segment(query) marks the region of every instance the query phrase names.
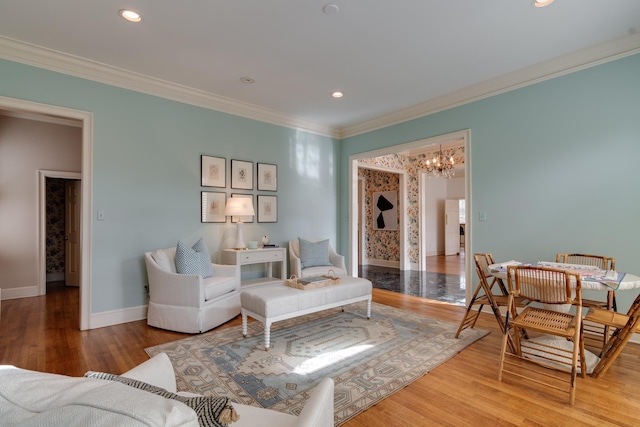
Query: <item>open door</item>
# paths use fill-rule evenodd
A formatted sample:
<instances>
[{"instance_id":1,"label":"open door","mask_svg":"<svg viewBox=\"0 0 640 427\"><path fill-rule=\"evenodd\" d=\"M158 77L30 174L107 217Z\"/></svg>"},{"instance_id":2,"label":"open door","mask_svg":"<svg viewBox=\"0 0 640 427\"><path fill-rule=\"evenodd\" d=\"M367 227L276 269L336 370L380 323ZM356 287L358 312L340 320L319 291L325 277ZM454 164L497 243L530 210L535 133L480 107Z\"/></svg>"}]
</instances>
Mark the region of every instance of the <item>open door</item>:
<instances>
[{"instance_id":1,"label":"open door","mask_svg":"<svg viewBox=\"0 0 640 427\"><path fill-rule=\"evenodd\" d=\"M445 255L457 255L460 251L460 246L459 201L452 199L445 199Z\"/></svg>"},{"instance_id":2,"label":"open door","mask_svg":"<svg viewBox=\"0 0 640 427\"><path fill-rule=\"evenodd\" d=\"M65 221L65 286L79 286L80 280L80 217L80 188L81 182L76 180L67 180L65 183L65 202L66 206Z\"/></svg>"}]
</instances>

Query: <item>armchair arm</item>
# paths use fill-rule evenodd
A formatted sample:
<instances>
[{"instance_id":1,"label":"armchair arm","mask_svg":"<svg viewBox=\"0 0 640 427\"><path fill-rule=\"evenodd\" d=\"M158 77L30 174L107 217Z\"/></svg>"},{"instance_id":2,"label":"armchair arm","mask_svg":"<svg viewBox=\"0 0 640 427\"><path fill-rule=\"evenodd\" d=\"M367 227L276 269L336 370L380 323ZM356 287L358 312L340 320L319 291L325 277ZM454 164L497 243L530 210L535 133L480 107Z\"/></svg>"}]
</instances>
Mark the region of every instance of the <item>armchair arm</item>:
<instances>
[{"instance_id":1,"label":"armchair arm","mask_svg":"<svg viewBox=\"0 0 640 427\"><path fill-rule=\"evenodd\" d=\"M330 246L329 247L329 257L330 261L336 268L340 268L341 269L347 274L347 270L345 264L345 257L342 255L336 253L334 249Z\"/></svg>"},{"instance_id":2,"label":"armchair arm","mask_svg":"<svg viewBox=\"0 0 640 427\"><path fill-rule=\"evenodd\" d=\"M297 250L297 242L291 241L289 242L290 274L294 275L299 278L302 277L301 268L302 270L301 261L296 252Z\"/></svg>"},{"instance_id":3,"label":"armchair arm","mask_svg":"<svg viewBox=\"0 0 640 427\"><path fill-rule=\"evenodd\" d=\"M162 270L152 258L150 253L145 253L145 261L147 269L149 288L149 297L150 301L155 303L169 305L191 307L201 307L204 303L204 287L202 282L202 278L198 275L192 275L172 273Z\"/></svg>"},{"instance_id":4,"label":"armchair arm","mask_svg":"<svg viewBox=\"0 0 640 427\"><path fill-rule=\"evenodd\" d=\"M240 292L241 286L241 269L239 265L228 265L218 264L212 263L213 274L214 276L229 277L235 277L236 285L236 290Z\"/></svg>"}]
</instances>

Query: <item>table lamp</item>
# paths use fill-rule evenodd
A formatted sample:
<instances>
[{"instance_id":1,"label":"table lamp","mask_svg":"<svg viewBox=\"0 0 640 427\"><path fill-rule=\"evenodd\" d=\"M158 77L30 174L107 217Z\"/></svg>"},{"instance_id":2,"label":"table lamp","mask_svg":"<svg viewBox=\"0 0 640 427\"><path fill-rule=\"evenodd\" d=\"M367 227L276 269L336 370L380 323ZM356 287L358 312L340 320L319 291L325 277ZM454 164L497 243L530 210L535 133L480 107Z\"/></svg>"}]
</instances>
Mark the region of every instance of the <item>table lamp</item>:
<instances>
[{"instance_id":1,"label":"table lamp","mask_svg":"<svg viewBox=\"0 0 640 427\"><path fill-rule=\"evenodd\" d=\"M225 216L238 216L237 229L236 243L234 249L246 249L246 245L243 238L243 225L242 216L251 216L255 215L254 206L253 208L252 198L237 197L235 198L232 197L226 200Z\"/></svg>"}]
</instances>

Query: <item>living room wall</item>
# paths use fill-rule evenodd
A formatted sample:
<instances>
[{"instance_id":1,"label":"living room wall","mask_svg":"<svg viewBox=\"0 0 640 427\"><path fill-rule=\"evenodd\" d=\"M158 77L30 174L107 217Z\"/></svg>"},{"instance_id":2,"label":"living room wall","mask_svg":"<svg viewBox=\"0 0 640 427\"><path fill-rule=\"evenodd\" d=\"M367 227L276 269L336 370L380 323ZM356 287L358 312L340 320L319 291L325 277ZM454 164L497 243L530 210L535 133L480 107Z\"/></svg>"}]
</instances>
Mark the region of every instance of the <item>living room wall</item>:
<instances>
[{"instance_id":1,"label":"living room wall","mask_svg":"<svg viewBox=\"0 0 640 427\"><path fill-rule=\"evenodd\" d=\"M179 239L191 245L202 236L213 256L220 250L233 246L236 227L233 223L201 223L200 191L278 195L278 223L247 223L244 228L245 241L269 235L273 243L286 245L287 241L299 237L328 237L336 246L338 205L337 176L339 169L338 140L239 117L0 59L0 96L59 106L93 113L93 149L91 314L108 312L146 305L144 252L175 245ZM231 159L274 164L278 166L278 192L231 190L229 172ZM200 158L202 154L224 157L227 163L227 189L200 187ZM96 221L97 211L104 211L105 220Z\"/></svg>"},{"instance_id":2,"label":"living room wall","mask_svg":"<svg viewBox=\"0 0 640 427\"><path fill-rule=\"evenodd\" d=\"M640 83L640 54L620 59L410 121L342 140L341 195L341 230L349 230L348 214L349 156L470 128L470 150L467 154L471 169L471 213L466 225L471 227L471 247L469 252L492 252L497 260L536 261L554 259L557 252L577 252L603 254L616 257L617 270L640 274L640 235L637 214L640 210L640 199L636 182L637 160L640 156ZM626 310L637 293L632 291L620 291L618 296L619 308ZM348 256L348 232L341 234L341 250ZM479 212L486 212L486 221L479 221Z\"/></svg>"}]
</instances>

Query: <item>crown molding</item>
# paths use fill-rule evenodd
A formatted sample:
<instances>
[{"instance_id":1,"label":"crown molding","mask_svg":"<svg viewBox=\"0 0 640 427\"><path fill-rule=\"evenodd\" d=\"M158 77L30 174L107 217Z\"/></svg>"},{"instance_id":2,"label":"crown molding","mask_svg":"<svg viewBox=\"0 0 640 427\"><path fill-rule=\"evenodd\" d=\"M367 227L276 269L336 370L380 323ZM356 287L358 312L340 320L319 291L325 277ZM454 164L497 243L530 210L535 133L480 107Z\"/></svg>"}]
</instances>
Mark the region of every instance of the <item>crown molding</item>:
<instances>
[{"instance_id":1,"label":"crown molding","mask_svg":"<svg viewBox=\"0 0 640 427\"><path fill-rule=\"evenodd\" d=\"M441 96L376 118L340 128L340 139L369 132L422 117L530 85L636 54L640 52L640 34L633 34L612 41L596 45L565 55L492 79Z\"/></svg>"},{"instance_id":2,"label":"crown molding","mask_svg":"<svg viewBox=\"0 0 640 427\"><path fill-rule=\"evenodd\" d=\"M338 139L354 136L412 120L564 75L625 57L640 53L640 34L634 34L590 47L443 95L439 97L368 120L339 128L320 125L297 117L170 82L20 41L0 36L0 58L131 90L229 114L289 128Z\"/></svg>"},{"instance_id":3,"label":"crown molding","mask_svg":"<svg viewBox=\"0 0 640 427\"><path fill-rule=\"evenodd\" d=\"M317 124L289 115L247 103L216 95L207 92L115 67L105 64L6 37L0 36L0 58L57 72L168 99L183 103L226 113L259 121L334 138L339 138L339 130L334 128Z\"/></svg>"}]
</instances>

